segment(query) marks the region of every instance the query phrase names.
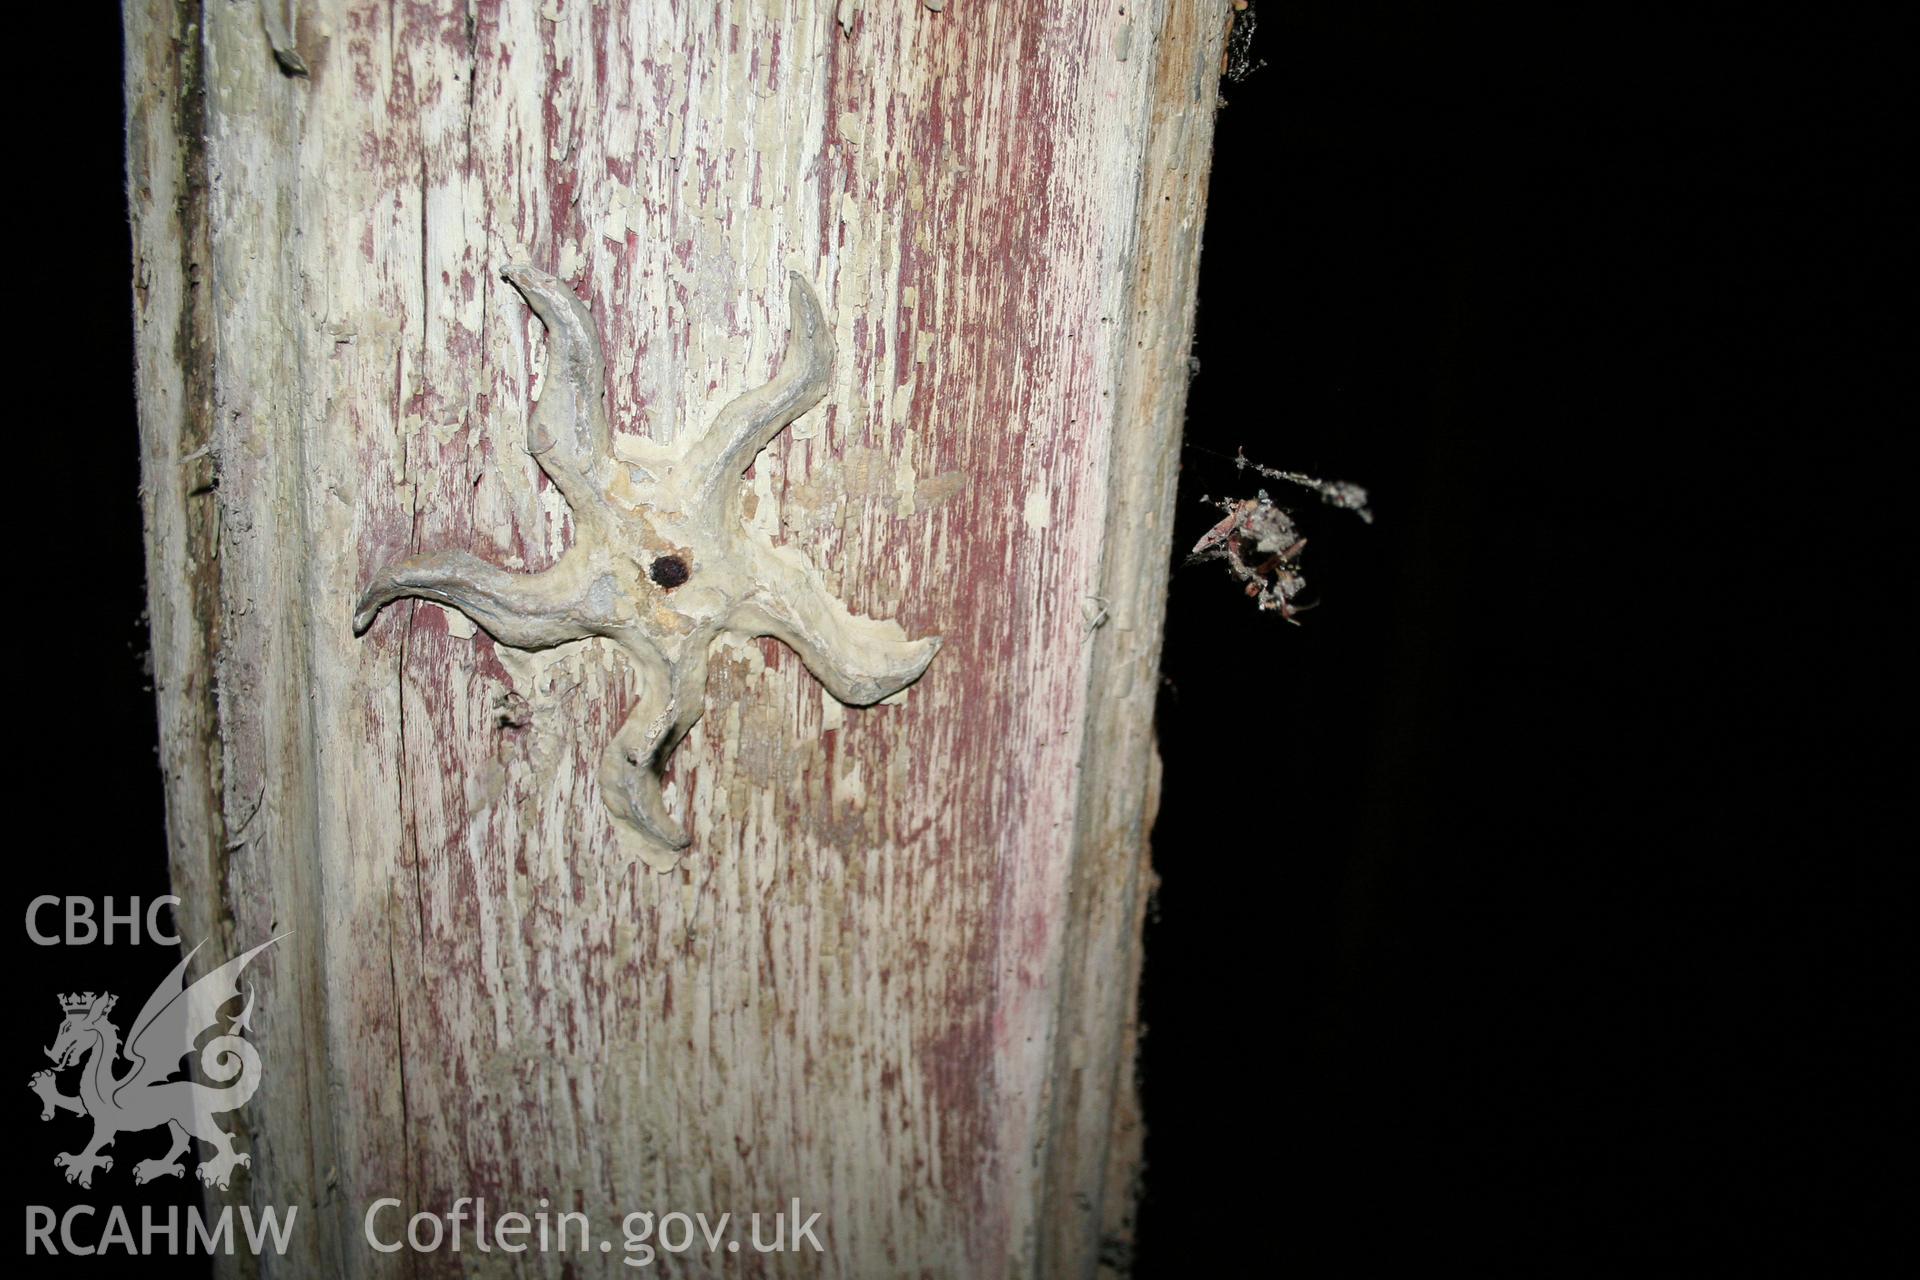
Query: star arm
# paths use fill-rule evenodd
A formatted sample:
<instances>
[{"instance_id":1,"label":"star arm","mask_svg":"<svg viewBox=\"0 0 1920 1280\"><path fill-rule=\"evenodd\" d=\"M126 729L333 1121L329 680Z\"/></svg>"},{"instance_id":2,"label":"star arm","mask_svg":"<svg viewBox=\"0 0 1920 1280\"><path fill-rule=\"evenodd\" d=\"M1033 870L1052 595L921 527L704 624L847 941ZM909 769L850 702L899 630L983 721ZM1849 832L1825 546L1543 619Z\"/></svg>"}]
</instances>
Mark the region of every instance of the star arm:
<instances>
[{"instance_id":1,"label":"star arm","mask_svg":"<svg viewBox=\"0 0 1920 1280\"><path fill-rule=\"evenodd\" d=\"M595 587L572 552L553 567L537 573L516 573L491 565L464 551L440 551L414 556L389 564L378 573L357 601L353 621L355 635L365 632L383 606L402 597L426 599L456 608L497 640L514 648L541 649L599 634L590 605Z\"/></svg>"},{"instance_id":2,"label":"star arm","mask_svg":"<svg viewBox=\"0 0 1920 1280\"><path fill-rule=\"evenodd\" d=\"M580 516L592 518L613 466L611 431L605 404L603 351L596 324L584 303L559 279L526 264L512 264L502 270L502 278L518 290L549 333L549 355L544 385L527 423L527 449Z\"/></svg>"},{"instance_id":3,"label":"star arm","mask_svg":"<svg viewBox=\"0 0 1920 1280\"><path fill-rule=\"evenodd\" d=\"M664 770L672 752L703 714L710 632L692 637L679 661L669 665L648 646L629 644L624 646L635 661L641 696L604 756L599 776L606 804L617 819L675 850L689 845L691 837L667 814L662 792Z\"/></svg>"},{"instance_id":4,"label":"star arm","mask_svg":"<svg viewBox=\"0 0 1920 1280\"><path fill-rule=\"evenodd\" d=\"M690 488L694 507L721 510L721 519L730 525L739 519L739 478L758 454L784 428L819 402L829 388L835 354L832 334L811 285L797 273L790 273L790 331L779 367L771 381L729 402L684 454L685 473L693 478Z\"/></svg>"},{"instance_id":5,"label":"star arm","mask_svg":"<svg viewBox=\"0 0 1920 1280\"><path fill-rule=\"evenodd\" d=\"M943 642L938 636L909 640L899 622L856 616L828 590L818 571L795 550L750 544L746 553L757 588L742 600L727 623L731 630L753 636L774 636L796 652L813 675L839 701L855 706L871 705L913 683L924 671Z\"/></svg>"}]
</instances>

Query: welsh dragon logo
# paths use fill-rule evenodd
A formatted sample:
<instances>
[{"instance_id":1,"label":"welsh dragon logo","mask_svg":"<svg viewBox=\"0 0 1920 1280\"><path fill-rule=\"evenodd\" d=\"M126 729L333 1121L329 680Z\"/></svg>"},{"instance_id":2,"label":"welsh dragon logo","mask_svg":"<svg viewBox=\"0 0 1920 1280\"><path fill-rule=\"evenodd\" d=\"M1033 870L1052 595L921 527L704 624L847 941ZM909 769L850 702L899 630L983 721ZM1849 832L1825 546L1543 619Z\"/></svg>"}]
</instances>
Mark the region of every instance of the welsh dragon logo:
<instances>
[{"instance_id":1,"label":"welsh dragon logo","mask_svg":"<svg viewBox=\"0 0 1920 1280\"><path fill-rule=\"evenodd\" d=\"M68 1181L90 1188L94 1170L111 1171L113 1159L100 1153L121 1134L166 1127L172 1145L161 1158L141 1160L133 1169L134 1182L141 1185L159 1176L184 1176L183 1157L196 1137L216 1149L197 1169L202 1182L226 1189L235 1167L252 1163L250 1155L235 1150L233 1135L215 1125L215 1117L246 1104L261 1080L261 1060L255 1046L244 1038L254 1006L250 991L239 1015L229 1015L228 1031L209 1040L201 1050L200 1070L212 1085L181 1076L183 1061L203 1033L219 1028L222 1007L243 994L237 983L245 967L279 937L247 951L188 986L185 975L197 945L155 990L128 1031L124 1049L110 1015L118 1000L113 994L78 993L59 997L64 1019L48 1055L56 1067L33 1074L28 1087L43 1100L42 1121L63 1110L92 1117L93 1137L81 1152L56 1155ZM82 1065L77 1096L58 1092L57 1073ZM122 1075L113 1074L120 1056L132 1064Z\"/></svg>"}]
</instances>

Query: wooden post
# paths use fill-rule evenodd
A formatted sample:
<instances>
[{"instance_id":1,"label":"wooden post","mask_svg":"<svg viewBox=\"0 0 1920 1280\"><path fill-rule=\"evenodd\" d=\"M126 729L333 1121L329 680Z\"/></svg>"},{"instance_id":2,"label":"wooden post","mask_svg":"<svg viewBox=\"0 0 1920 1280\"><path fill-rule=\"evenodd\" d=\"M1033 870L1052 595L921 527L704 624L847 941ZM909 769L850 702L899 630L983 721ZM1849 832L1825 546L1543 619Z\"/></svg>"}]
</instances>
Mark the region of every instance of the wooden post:
<instances>
[{"instance_id":1,"label":"wooden post","mask_svg":"<svg viewBox=\"0 0 1920 1280\"><path fill-rule=\"evenodd\" d=\"M455 1273L475 1255L376 1252L363 1225L377 1199L444 1214L463 1195L502 1211L577 1210L617 1243L627 1212L817 1212L823 1248L758 1257L765 1275L1083 1276L1124 1264L1141 1136L1132 1087L1135 984L1155 768L1151 721L1202 209L1227 1L1080 6L962 0L934 3L348 3L131 0L126 9L130 188L153 634L173 866L185 933L214 959L291 929L259 966L263 1084L246 1115L241 1200L301 1208L291 1252L256 1264L263 1275ZM571 544L570 513L524 447L548 340L498 272L517 259L551 271L588 302L607 354L606 395L619 450L675 440L769 374L785 342L788 269L818 289L838 352L832 389L761 456L746 482L749 527L808 556L852 609L946 641L925 679L880 707L843 708L774 640L716 648L701 721L673 757L665 802L693 840L678 860L634 842L601 803L598 760L638 695L633 670L607 640L521 652L435 604L401 601L356 640L352 602L379 564L413 550L456 547L513 570L545 568ZM514 1274L622 1272L611 1255L517 1255ZM680 1274L744 1274L740 1259L696 1249L673 1260Z\"/></svg>"}]
</instances>

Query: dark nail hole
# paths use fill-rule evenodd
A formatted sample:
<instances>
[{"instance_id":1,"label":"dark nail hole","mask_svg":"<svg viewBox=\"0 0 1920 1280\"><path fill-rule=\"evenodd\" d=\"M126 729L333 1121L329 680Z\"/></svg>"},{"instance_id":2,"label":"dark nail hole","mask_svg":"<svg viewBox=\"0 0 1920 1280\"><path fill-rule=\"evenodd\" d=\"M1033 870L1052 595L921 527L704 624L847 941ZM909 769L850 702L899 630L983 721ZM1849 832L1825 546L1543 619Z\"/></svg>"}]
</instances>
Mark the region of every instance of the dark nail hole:
<instances>
[{"instance_id":1,"label":"dark nail hole","mask_svg":"<svg viewBox=\"0 0 1920 1280\"><path fill-rule=\"evenodd\" d=\"M690 572L684 561L675 556L662 556L654 559L650 566L649 575L654 583L669 590L685 583L688 579Z\"/></svg>"}]
</instances>

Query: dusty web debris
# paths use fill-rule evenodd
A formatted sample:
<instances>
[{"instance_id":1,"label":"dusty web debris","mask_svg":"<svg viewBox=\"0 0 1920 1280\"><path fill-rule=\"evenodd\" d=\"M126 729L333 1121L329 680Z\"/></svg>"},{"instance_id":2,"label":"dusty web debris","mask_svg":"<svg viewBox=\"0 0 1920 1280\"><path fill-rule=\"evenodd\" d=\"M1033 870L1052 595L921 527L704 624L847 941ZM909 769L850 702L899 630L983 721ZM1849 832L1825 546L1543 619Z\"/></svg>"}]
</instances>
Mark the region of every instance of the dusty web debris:
<instances>
[{"instance_id":1,"label":"dusty web debris","mask_svg":"<svg viewBox=\"0 0 1920 1280\"><path fill-rule=\"evenodd\" d=\"M1239 83L1267 65L1266 60L1252 56L1251 47L1258 18L1248 0L1233 0L1228 19L1228 34L1222 57L1221 73L1223 78L1232 83Z\"/></svg>"},{"instance_id":2,"label":"dusty web debris","mask_svg":"<svg viewBox=\"0 0 1920 1280\"><path fill-rule=\"evenodd\" d=\"M1188 563L1221 559L1262 611L1278 611L1289 623L1306 607L1293 604L1306 585L1298 561L1307 541L1298 529L1289 510L1276 504L1263 488L1252 499L1201 498L1225 514L1192 548ZM1300 473L1280 471L1251 461L1240 450L1234 460L1237 471L1252 470L1266 478L1282 480L1313 491L1328 505L1351 511L1370 524L1372 517L1365 489L1349 482L1320 480Z\"/></svg>"},{"instance_id":3,"label":"dusty web debris","mask_svg":"<svg viewBox=\"0 0 1920 1280\"><path fill-rule=\"evenodd\" d=\"M1300 473L1277 470L1249 460L1242 449L1236 452L1235 465L1237 470L1252 470L1263 477L1282 480L1316 491L1327 505L1354 511L1364 523L1372 523L1373 517L1368 505L1368 495L1365 489L1351 482L1322 480Z\"/></svg>"},{"instance_id":4,"label":"dusty web debris","mask_svg":"<svg viewBox=\"0 0 1920 1280\"><path fill-rule=\"evenodd\" d=\"M1223 559L1234 577L1245 583L1246 594L1256 600L1261 610L1277 610L1291 622L1296 611L1291 602L1305 584L1298 571L1296 558L1305 545L1286 510L1274 504L1264 489L1253 500L1201 499L1226 511L1225 518L1212 527L1193 547L1189 562Z\"/></svg>"}]
</instances>

